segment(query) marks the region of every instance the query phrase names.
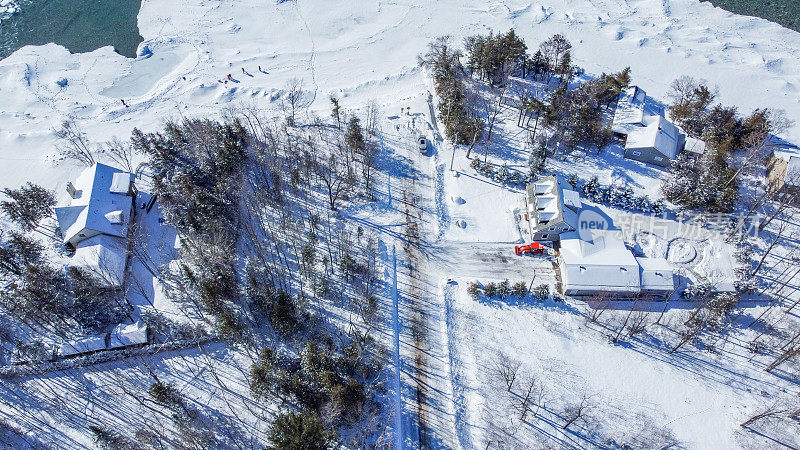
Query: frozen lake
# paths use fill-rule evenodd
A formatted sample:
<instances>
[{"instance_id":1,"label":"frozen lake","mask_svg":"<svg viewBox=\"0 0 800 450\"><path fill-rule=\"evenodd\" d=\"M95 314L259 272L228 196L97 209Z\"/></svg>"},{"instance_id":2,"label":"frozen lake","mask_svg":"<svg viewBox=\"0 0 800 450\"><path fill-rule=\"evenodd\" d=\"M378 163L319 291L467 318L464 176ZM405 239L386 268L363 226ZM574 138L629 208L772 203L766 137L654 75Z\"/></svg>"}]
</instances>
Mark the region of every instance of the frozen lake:
<instances>
[{"instance_id":1,"label":"frozen lake","mask_svg":"<svg viewBox=\"0 0 800 450\"><path fill-rule=\"evenodd\" d=\"M53 42L64 46L74 53L86 52L111 44L119 54L130 57L135 56L137 46L142 40L137 25L137 17L141 4L140 0L18 0L20 12L0 22L0 59L4 58L25 45L41 45Z\"/></svg>"}]
</instances>

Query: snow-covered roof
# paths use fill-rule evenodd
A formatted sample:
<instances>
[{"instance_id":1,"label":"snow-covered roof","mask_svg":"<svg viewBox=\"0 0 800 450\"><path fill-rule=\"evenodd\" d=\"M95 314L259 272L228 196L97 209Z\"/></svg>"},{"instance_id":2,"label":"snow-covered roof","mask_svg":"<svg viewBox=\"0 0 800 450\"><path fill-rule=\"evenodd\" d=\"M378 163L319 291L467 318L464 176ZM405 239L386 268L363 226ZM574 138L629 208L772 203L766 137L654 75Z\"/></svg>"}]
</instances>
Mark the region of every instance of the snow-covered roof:
<instances>
[{"instance_id":1,"label":"snow-covered roof","mask_svg":"<svg viewBox=\"0 0 800 450\"><path fill-rule=\"evenodd\" d=\"M528 208L535 220L533 226L540 229L555 225L563 221L574 229L577 222L577 215L575 211L580 209L581 203L578 193L571 189L571 185L555 176L549 176L528 185ZM566 204L571 208L565 208Z\"/></svg>"},{"instance_id":2,"label":"snow-covered roof","mask_svg":"<svg viewBox=\"0 0 800 450\"><path fill-rule=\"evenodd\" d=\"M560 256L563 262L563 282L566 290L585 290L615 292L626 292L635 293L640 291L640 282L639 265L631 252L625 246L618 232L607 232L595 234L591 242L580 239L577 233L572 232L561 236Z\"/></svg>"},{"instance_id":3,"label":"snow-covered roof","mask_svg":"<svg viewBox=\"0 0 800 450\"><path fill-rule=\"evenodd\" d=\"M69 341L62 343L59 347L59 354L62 356L67 356L106 349L105 335L97 335Z\"/></svg>"},{"instance_id":4,"label":"snow-covered roof","mask_svg":"<svg viewBox=\"0 0 800 450\"><path fill-rule=\"evenodd\" d=\"M672 264L664 258L651 258L637 257L636 260L641 268L641 287L643 290L674 291L674 270Z\"/></svg>"},{"instance_id":5,"label":"snow-covered roof","mask_svg":"<svg viewBox=\"0 0 800 450\"><path fill-rule=\"evenodd\" d=\"M81 232L86 229L114 236L125 237L127 233L127 226L132 206L131 198L128 194L130 183L135 175L103 164L97 163L82 172L74 182L75 195L71 197L69 205L56 208L55 212L65 241L75 244L82 240ZM122 190L127 179L127 186Z\"/></svg>"},{"instance_id":6,"label":"snow-covered roof","mask_svg":"<svg viewBox=\"0 0 800 450\"><path fill-rule=\"evenodd\" d=\"M563 201L566 206L571 207L577 209L581 209L582 205L579 194L575 191L570 189L562 189L563 197Z\"/></svg>"},{"instance_id":7,"label":"snow-covered roof","mask_svg":"<svg viewBox=\"0 0 800 450\"><path fill-rule=\"evenodd\" d=\"M124 346L144 344L147 343L147 328L145 324L140 321L135 323L127 325L120 324L115 327L110 336L109 347L112 348L124 347Z\"/></svg>"},{"instance_id":8,"label":"snow-covered roof","mask_svg":"<svg viewBox=\"0 0 800 450\"><path fill-rule=\"evenodd\" d=\"M700 154L704 154L706 149L706 145L704 141L700 139L695 138L685 135L685 141L684 150L691 153Z\"/></svg>"},{"instance_id":9,"label":"snow-covered roof","mask_svg":"<svg viewBox=\"0 0 800 450\"><path fill-rule=\"evenodd\" d=\"M131 182L134 181L134 176L132 173L124 172L118 172L113 174L112 180L111 184L109 188L109 192L117 194L122 194L126 195L129 193L130 189Z\"/></svg>"},{"instance_id":10,"label":"snow-covered roof","mask_svg":"<svg viewBox=\"0 0 800 450\"><path fill-rule=\"evenodd\" d=\"M655 149L670 159L674 159L680 150L679 146L683 138L677 127L660 115L658 116L647 116L645 120L646 126L633 129L628 135L625 147L627 149Z\"/></svg>"},{"instance_id":11,"label":"snow-covered roof","mask_svg":"<svg viewBox=\"0 0 800 450\"><path fill-rule=\"evenodd\" d=\"M612 131L617 133L628 134L633 128L644 125L646 95L645 91L633 85L620 93L612 124Z\"/></svg>"},{"instance_id":12,"label":"snow-covered roof","mask_svg":"<svg viewBox=\"0 0 800 450\"><path fill-rule=\"evenodd\" d=\"M97 276L112 287L122 286L127 258L127 251L125 241L121 238L100 234L81 241L76 246L76 252L70 261L70 265L81 268Z\"/></svg>"}]
</instances>

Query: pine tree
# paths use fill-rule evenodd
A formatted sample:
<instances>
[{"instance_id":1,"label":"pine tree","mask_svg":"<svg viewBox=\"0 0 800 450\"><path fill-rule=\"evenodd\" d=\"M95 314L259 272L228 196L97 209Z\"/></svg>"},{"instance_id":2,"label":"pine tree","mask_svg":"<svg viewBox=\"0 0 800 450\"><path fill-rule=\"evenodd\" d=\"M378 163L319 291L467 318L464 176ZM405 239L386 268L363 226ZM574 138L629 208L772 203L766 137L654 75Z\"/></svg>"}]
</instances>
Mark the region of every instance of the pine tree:
<instances>
[{"instance_id":1,"label":"pine tree","mask_svg":"<svg viewBox=\"0 0 800 450\"><path fill-rule=\"evenodd\" d=\"M6 188L1 192L11 199L0 202L0 207L10 219L20 225L24 230L32 230L38 227L39 223L45 218L53 215L53 208L56 204L55 196L53 192L35 184L28 182L25 186L15 189Z\"/></svg>"}]
</instances>

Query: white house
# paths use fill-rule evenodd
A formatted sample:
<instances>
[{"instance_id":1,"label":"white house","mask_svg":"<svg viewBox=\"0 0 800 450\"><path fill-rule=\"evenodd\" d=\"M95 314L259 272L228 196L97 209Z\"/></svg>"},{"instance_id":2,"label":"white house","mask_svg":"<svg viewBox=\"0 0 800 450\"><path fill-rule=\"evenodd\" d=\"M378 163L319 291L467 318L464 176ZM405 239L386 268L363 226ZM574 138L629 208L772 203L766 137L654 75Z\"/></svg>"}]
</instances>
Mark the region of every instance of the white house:
<instances>
[{"instance_id":1,"label":"white house","mask_svg":"<svg viewBox=\"0 0 800 450\"><path fill-rule=\"evenodd\" d=\"M634 128L628 133L625 145L625 157L666 167L678 154L683 149L685 142L685 136L679 131L677 127L660 115L646 116L644 120L645 126Z\"/></svg>"},{"instance_id":2,"label":"white house","mask_svg":"<svg viewBox=\"0 0 800 450\"><path fill-rule=\"evenodd\" d=\"M562 233L575 230L577 222L577 213L581 208L582 204L578 193L574 191L569 183L554 176L549 176L527 185L527 214L530 234L533 241L557 241Z\"/></svg>"},{"instance_id":3,"label":"white house","mask_svg":"<svg viewBox=\"0 0 800 450\"><path fill-rule=\"evenodd\" d=\"M625 148L624 157L665 167L683 150L685 143L685 136L677 127L662 116L656 111L648 111L646 107L646 92L635 85L624 90L619 96L612 124L612 131L618 136L625 139Z\"/></svg>"},{"instance_id":4,"label":"white house","mask_svg":"<svg viewBox=\"0 0 800 450\"><path fill-rule=\"evenodd\" d=\"M79 242L100 234L123 238L127 236L128 226L133 206L134 184L134 174L105 165L97 163L83 171L73 183L68 183L67 190L71 196L69 204L55 209L57 218L65 243L76 247Z\"/></svg>"},{"instance_id":5,"label":"white house","mask_svg":"<svg viewBox=\"0 0 800 450\"><path fill-rule=\"evenodd\" d=\"M636 294L640 292L640 267L633 255L625 246L618 233L611 232L596 235L592 242L583 240L575 232L562 236L559 257L559 264L561 271L564 294L577 296L590 295L600 292L608 292L620 294Z\"/></svg>"},{"instance_id":6,"label":"white house","mask_svg":"<svg viewBox=\"0 0 800 450\"><path fill-rule=\"evenodd\" d=\"M563 293L567 295L584 296L605 292L622 296L639 294L656 295L669 295L674 289L674 272L671 264L663 258L638 258L625 246L619 231L596 232L591 241L582 240L577 233L569 233L562 236L558 261L562 277Z\"/></svg>"}]
</instances>

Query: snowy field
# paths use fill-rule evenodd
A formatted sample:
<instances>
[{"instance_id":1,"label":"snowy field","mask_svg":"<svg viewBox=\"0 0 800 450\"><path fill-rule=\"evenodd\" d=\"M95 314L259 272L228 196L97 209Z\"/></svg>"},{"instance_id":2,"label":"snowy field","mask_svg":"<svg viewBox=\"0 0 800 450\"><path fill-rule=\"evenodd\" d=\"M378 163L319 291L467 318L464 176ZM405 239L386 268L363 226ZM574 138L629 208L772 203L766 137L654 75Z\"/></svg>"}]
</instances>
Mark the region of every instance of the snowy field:
<instances>
[{"instance_id":1,"label":"snowy field","mask_svg":"<svg viewBox=\"0 0 800 450\"><path fill-rule=\"evenodd\" d=\"M469 2L446 1L352 2L221 0L143 0L138 24L144 40L137 59L126 59L108 48L75 55L56 45L23 48L0 62L0 188L17 187L28 181L56 190L61 201L68 197L63 187L81 168L59 159L55 131L66 118L73 118L94 142L128 138L134 126L146 132L159 130L165 120L186 117L220 117L224 111L245 106L275 107L289 78L300 77L316 98L305 119L330 116L330 94L339 97L344 110L358 111L374 98L381 109L382 172L377 176L378 200L371 206L346 211L350 219L377 233L385 283L391 287L381 300L387 321L379 331L400 367L390 385L396 447L418 448L420 437L440 448L484 448L490 443L518 448L587 448L598 447L776 448L800 445L797 436L776 431L779 441L769 441L742 430L738 425L764 406L795 395L794 367L768 375L745 347L755 332L736 325L718 351L694 348L671 354L675 327L692 307L678 304L657 327L637 337L610 343L626 314L612 307L595 324L587 321L591 306L579 301L473 299L466 291L469 282L525 281L555 287L558 282L552 262L545 258L516 258L512 246L523 238L514 216L524 207L522 190L500 185L477 174L459 149L450 172L452 146L438 139L424 155L413 146L416 132L436 137L429 101L430 81L415 60L432 38L447 33L456 38L514 27L530 48L557 32L572 41L574 61L593 76L631 66L634 81L657 101L664 101L670 82L681 75L693 75L719 87L719 100L748 112L757 107L778 108L800 121L800 34L761 19L737 16L696 0L592 0ZM77 418L90 413L108 423L125 423L143 409L122 388L147 384L149 366L176 384L198 408L215 412L203 419L222 427L233 417L251 425L247 433L264 438L263 414L247 395L247 367L242 356L218 343L208 347L146 357L143 361L66 371L4 387L3 396L13 399L1 414L20 428L58 437L46 441L65 449L90 446L90 438ZM718 238L674 241L654 234L639 234L632 238L644 255L666 257L699 278L719 282L733 277L733 249ZM664 170L622 159L617 146L601 154L553 162L551 169L630 186L638 193L656 198ZM520 420L513 404L519 400L496 377L503 358L520 367L518 387L526 380L542 392L542 408ZM522 169L527 152L510 110L497 126L504 143L486 158ZM136 306L152 305L179 321L182 315L140 263L134 264ZM164 263L175 257L175 234L160 225L158 207L140 220L150 238L148 250ZM404 251L403 227L417 219L425 246ZM563 430L564 417L585 400L586 417ZM36 419L18 409L45 407L65 412ZM781 271L787 248L768 260L765 274ZM424 352L430 369L423 377L412 372L413 360ZM411 332L416 313L429 322L424 340ZM783 138L800 143L800 125L794 125ZM96 409L124 399L118 410ZM742 317L744 322L761 312L757 307ZM426 408L413 407L424 391ZM408 252L420 252L413 266ZM420 413L429 428L419 430ZM73 390L73 396L50 395ZM660 304L643 306L659 312Z\"/></svg>"},{"instance_id":2,"label":"snowy field","mask_svg":"<svg viewBox=\"0 0 800 450\"><path fill-rule=\"evenodd\" d=\"M144 0L138 25L152 58L126 59L106 47L87 54L71 54L57 45L23 48L0 63L0 146L5 150L1 184L12 187L32 179L54 188L71 170L53 163L54 130L65 117L75 117L92 139L103 141L114 136L127 137L134 126L147 130L155 129L165 118L214 114L227 105L252 101L264 106L277 99L287 79L300 76L308 87L317 90L317 107L327 108L329 92L343 97L343 106L352 108L372 97L387 105L418 94L422 78L415 59L432 37L450 33L456 38L475 33L512 28L532 46L555 33L562 33L574 44L573 61L594 75L631 66L634 78L653 98L663 100L670 81L688 73L720 87L720 100L746 111L765 106L785 109L790 117L800 116L800 35L761 19L737 16L696 0L640 1L615 0L531 2L516 1L494 2L351 2L332 8L325 2L282 2L195 0L172 2ZM795 125L786 138L800 142L800 129ZM237 80L226 85L218 82L230 74ZM64 77L69 83L63 88L55 83ZM258 65L270 74L258 73ZM131 108L121 105L124 98Z\"/></svg>"}]
</instances>

